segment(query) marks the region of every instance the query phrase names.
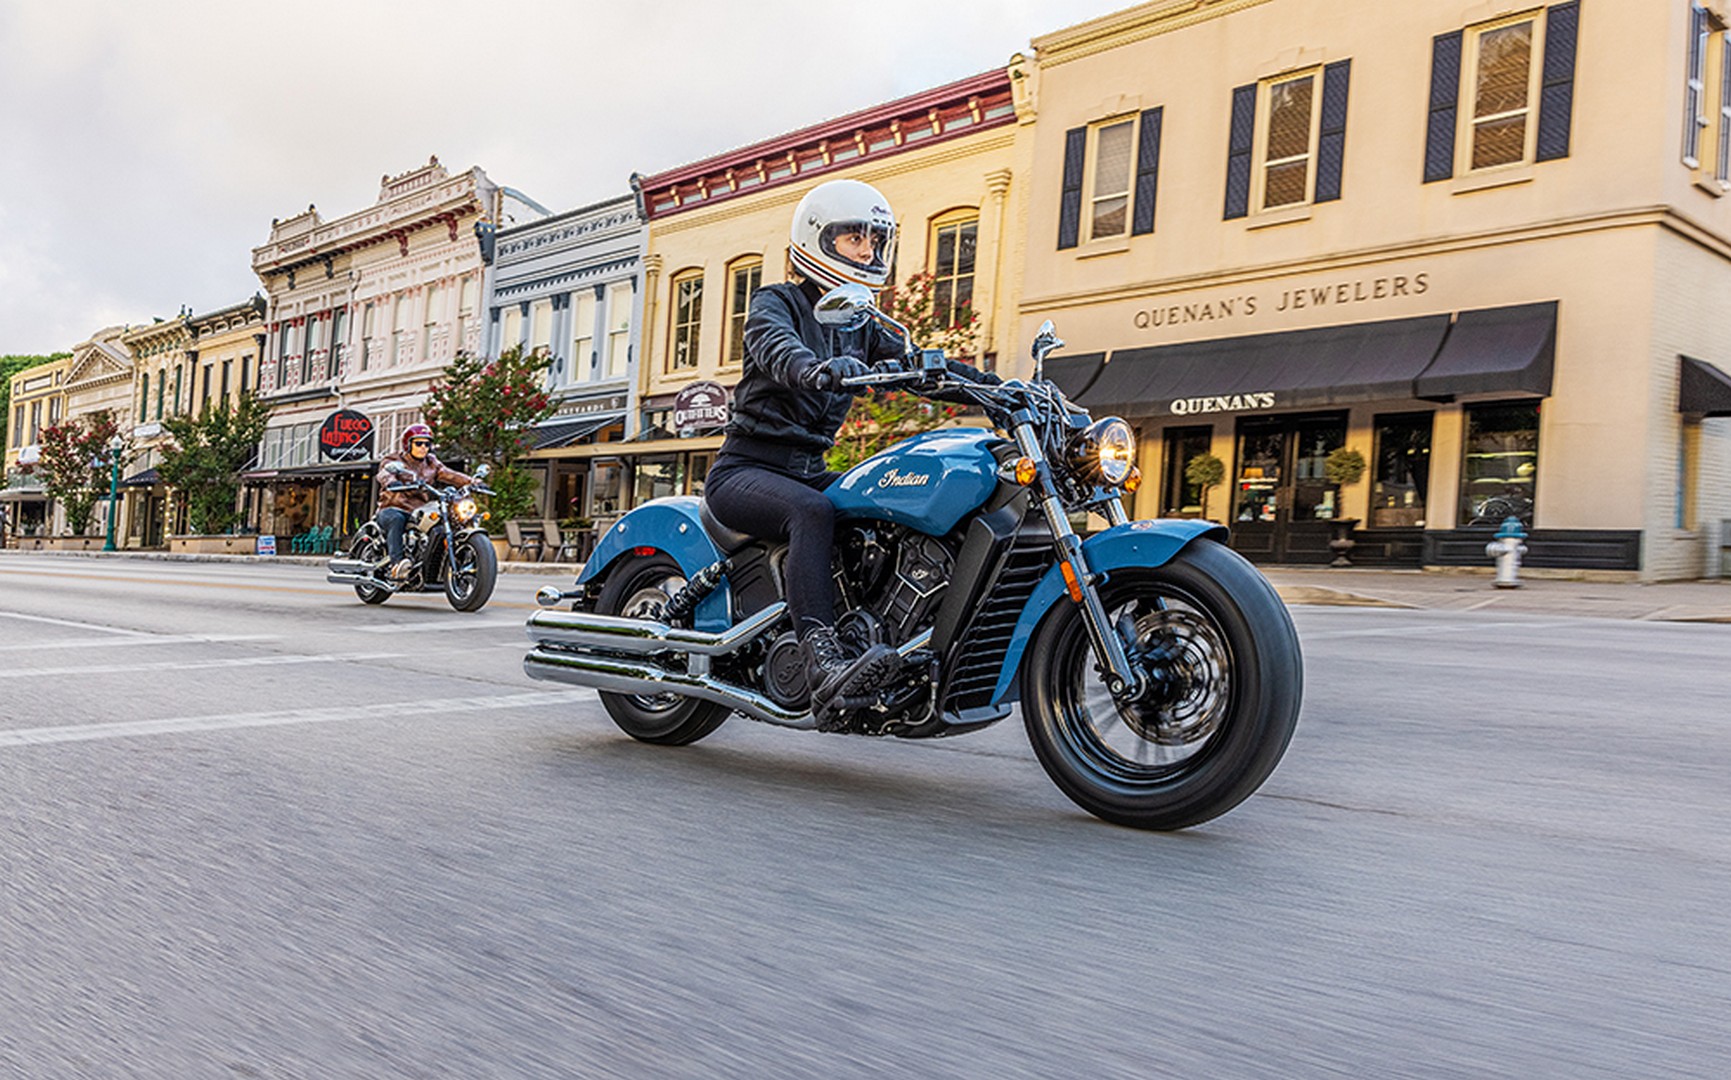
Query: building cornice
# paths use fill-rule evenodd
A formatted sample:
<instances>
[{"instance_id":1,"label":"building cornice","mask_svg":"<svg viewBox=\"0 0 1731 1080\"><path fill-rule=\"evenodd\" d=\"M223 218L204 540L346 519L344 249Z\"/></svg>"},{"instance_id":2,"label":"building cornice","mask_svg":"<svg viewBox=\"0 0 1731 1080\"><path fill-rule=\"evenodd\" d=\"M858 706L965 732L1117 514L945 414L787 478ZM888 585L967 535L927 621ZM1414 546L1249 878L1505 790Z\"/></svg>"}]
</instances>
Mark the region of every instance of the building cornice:
<instances>
[{"instance_id":1,"label":"building cornice","mask_svg":"<svg viewBox=\"0 0 1731 1080\"><path fill-rule=\"evenodd\" d=\"M1036 38L1031 41L1041 67L1050 67L1200 24L1270 2L1266 0L1152 0L1146 3Z\"/></svg>"}]
</instances>

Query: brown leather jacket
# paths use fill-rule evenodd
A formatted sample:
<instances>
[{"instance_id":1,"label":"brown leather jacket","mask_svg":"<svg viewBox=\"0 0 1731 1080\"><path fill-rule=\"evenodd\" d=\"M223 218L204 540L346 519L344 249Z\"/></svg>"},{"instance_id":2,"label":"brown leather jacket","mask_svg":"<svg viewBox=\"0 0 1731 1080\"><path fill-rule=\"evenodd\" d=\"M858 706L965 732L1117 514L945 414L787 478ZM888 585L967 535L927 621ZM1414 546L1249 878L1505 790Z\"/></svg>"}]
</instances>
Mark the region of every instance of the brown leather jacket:
<instances>
[{"instance_id":1,"label":"brown leather jacket","mask_svg":"<svg viewBox=\"0 0 1731 1080\"><path fill-rule=\"evenodd\" d=\"M387 489L390 484L407 482L407 477L399 477L386 470L387 463L393 462L406 466L425 483L449 486L463 486L473 482L472 477L447 467L431 452L423 459L416 460L406 453L398 452L389 455L382 459L376 480L380 488L379 509L394 508L411 512L431 500L424 490L394 492Z\"/></svg>"}]
</instances>

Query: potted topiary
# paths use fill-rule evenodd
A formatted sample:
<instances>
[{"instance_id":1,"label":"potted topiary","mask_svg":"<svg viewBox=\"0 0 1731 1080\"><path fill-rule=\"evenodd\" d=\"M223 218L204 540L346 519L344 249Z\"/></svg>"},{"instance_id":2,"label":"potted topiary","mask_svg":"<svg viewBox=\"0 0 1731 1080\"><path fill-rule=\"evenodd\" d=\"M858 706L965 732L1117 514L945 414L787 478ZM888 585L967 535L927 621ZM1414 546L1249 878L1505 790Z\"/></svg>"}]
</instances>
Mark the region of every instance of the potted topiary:
<instances>
[{"instance_id":1,"label":"potted topiary","mask_svg":"<svg viewBox=\"0 0 1731 1080\"><path fill-rule=\"evenodd\" d=\"M1367 468L1366 458L1358 450L1342 446L1329 453L1324 463L1324 477L1338 489L1358 483ZM1357 544L1351 537L1352 530L1358 523L1358 519L1336 518L1333 523L1335 534L1328 544L1336 556L1331 565L1337 567L1351 566L1350 553Z\"/></svg>"},{"instance_id":2,"label":"potted topiary","mask_svg":"<svg viewBox=\"0 0 1731 1080\"><path fill-rule=\"evenodd\" d=\"M1225 467L1221 459L1209 453L1204 453L1190 459L1185 468L1185 481L1200 488L1199 502L1201 507L1201 517L1207 518L1208 493L1211 488L1220 484L1225 476Z\"/></svg>"}]
</instances>

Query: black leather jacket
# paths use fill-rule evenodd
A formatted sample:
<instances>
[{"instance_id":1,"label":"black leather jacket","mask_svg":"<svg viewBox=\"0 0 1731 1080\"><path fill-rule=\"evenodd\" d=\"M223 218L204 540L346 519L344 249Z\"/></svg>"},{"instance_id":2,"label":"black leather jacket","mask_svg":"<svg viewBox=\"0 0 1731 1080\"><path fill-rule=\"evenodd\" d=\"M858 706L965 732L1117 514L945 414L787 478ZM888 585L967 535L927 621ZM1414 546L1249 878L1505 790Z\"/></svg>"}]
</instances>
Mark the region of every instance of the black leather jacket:
<instances>
[{"instance_id":1,"label":"black leather jacket","mask_svg":"<svg viewBox=\"0 0 1731 1080\"><path fill-rule=\"evenodd\" d=\"M850 393L812 390L800 385L800 373L835 356L851 356L869 364L882 359L899 359L905 350L902 341L871 323L852 331L840 331L818 324L813 309L823 290L810 281L799 284L786 283L763 286L753 295L744 329L745 356L742 376L735 390L732 417L725 429L729 437L722 450L742 451L749 443L766 443L820 454L831 446L854 398Z\"/></svg>"}]
</instances>

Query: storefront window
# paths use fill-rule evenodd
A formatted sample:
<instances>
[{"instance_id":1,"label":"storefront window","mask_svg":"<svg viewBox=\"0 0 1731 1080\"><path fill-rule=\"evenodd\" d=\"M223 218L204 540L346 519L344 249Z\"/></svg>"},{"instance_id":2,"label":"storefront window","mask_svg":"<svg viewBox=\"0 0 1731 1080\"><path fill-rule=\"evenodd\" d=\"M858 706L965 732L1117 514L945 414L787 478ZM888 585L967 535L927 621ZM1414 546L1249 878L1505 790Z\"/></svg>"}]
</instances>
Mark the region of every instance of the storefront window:
<instances>
[{"instance_id":1,"label":"storefront window","mask_svg":"<svg viewBox=\"0 0 1731 1080\"><path fill-rule=\"evenodd\" d=\"M650 500L679 494L681 489L681 477L680 458L676 456L648 457L640 459L636 466L633 505L640 505Z\"/></svg>"},{"instance_id":2,"label":"storefront window","mask_svg":"<svg viewBox=\"0 0 1731 1080\"><path fill-rule=\"evenodd\" d=\"M1460 521L1469 526L1496 526L1509 516L1518 517L1527 527L1532 525L1538 454L1539 404L1521 404L1470 406L1466 411L1466 435L1461 487Z\"/></svg>"},{"instance_id":3,"label":"storefront window","mask_svg":"<svg viewBox=\"0 0 1731 1080\"><path fill-rule=\"evenodd\" d=\"M1234 520L1240 522L1275 522L1285 449L1285 432L1278 429L1247 428L1240 431L1239 468L1236 486Z\"/></svg>"},{"instance_id":4,"label":"storefront window","mask_svg":"<svg viewBox=\"0 0 1731 1080\"><path fill-rule=\"evenodd\" d=\"M706 476L714 461L714 453L692 453L689 458L689 467L687 473L687 478L689 486L688 494L701 497L703 493Z\"/></svg>"},{"instance_id":5,"label":"storefront window","mask_svg":"<svg viewBox=\"0 0 1731 1080\"><path fill-rule=\"evenodd\" d=\"M1375 468L1371 500L1371 527L1423 527L1426 523L1425 504L1428 491L1432 418L1430 413L1378 416L1375 420Z\"/></svg>"},{"instance_id":6,"label":"storefront window","mask_svg":"<svg viewBox=\"0 0 1731 1080\"><path fill-rule=\"evenodd\" d=\"M1194 427L1169 429L1165 433L1164 475L1161 514L1168 517L1198 517L1204 514L1201 486L1189 482L1185 474L1192 460L1209 453L1212 440L1212 427Z\"/></svg>"},{"instance_id":7,"label":"storefront window","mask_svg":"<svg viewBox=\"0 0 1731 1080\"><path fill-rule=\"evenodd\" d=\"M616 460L596 461L592 468L590 517L597 518L616 516L622 511L623 465Z\"/></svg>"}]
</instances>

